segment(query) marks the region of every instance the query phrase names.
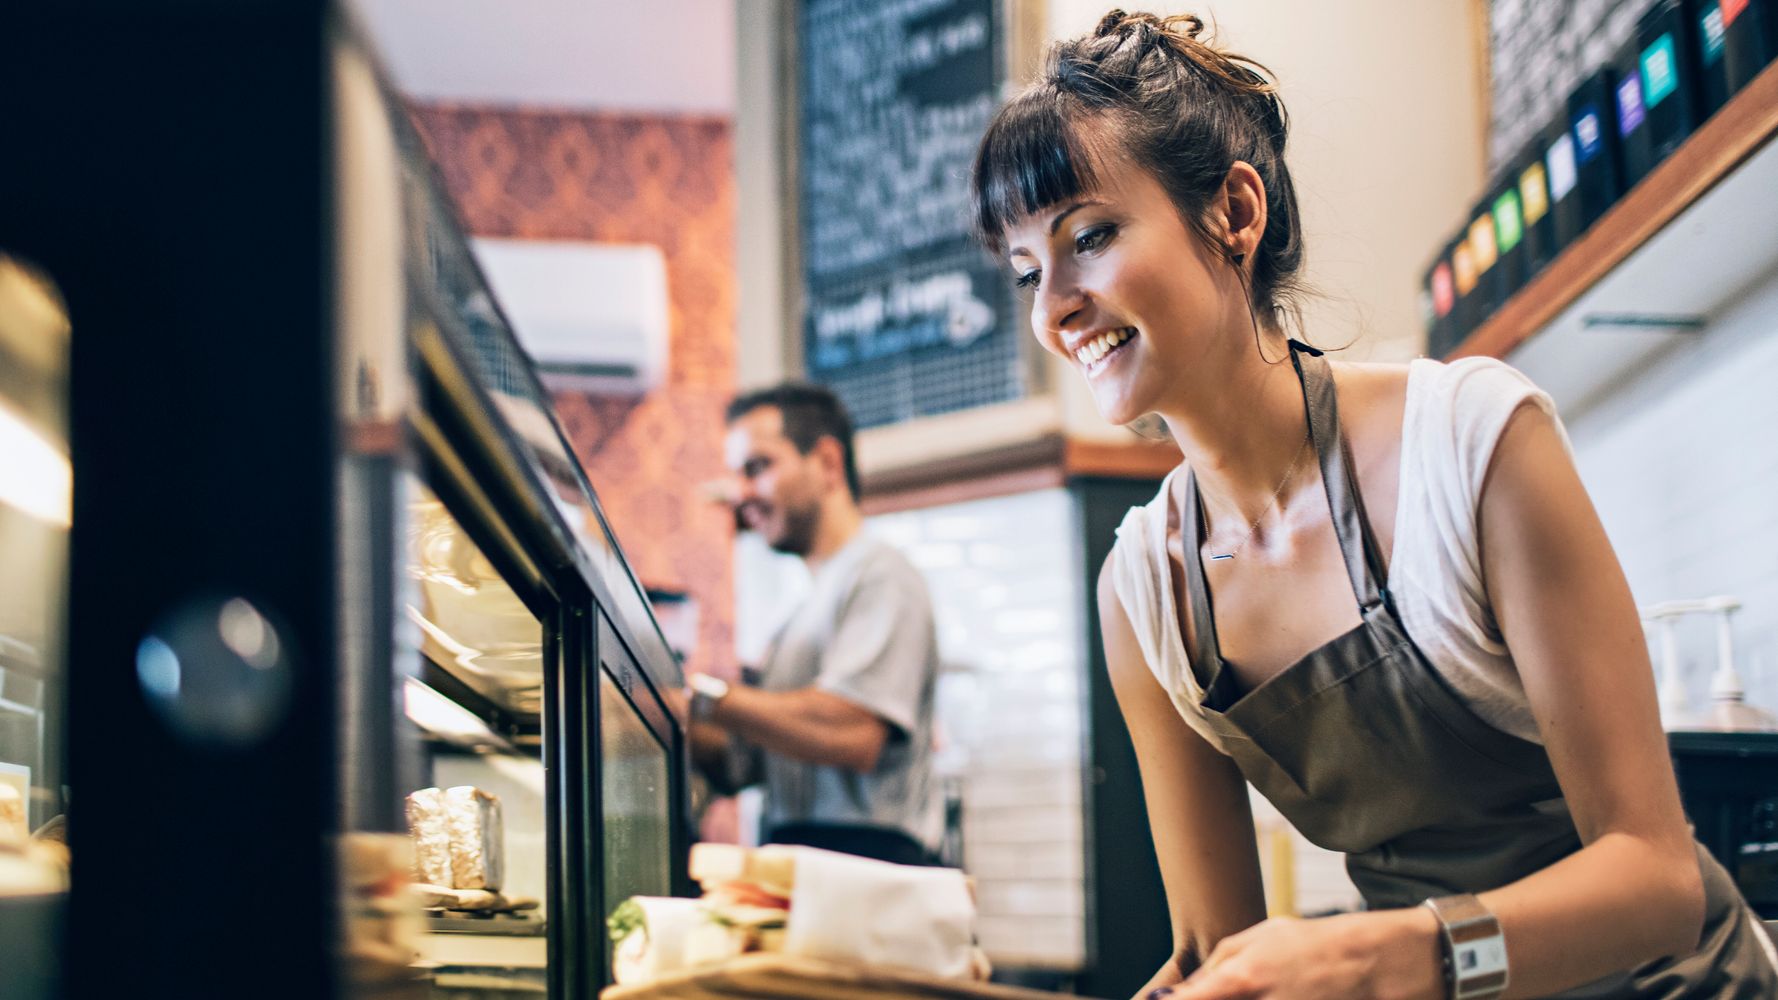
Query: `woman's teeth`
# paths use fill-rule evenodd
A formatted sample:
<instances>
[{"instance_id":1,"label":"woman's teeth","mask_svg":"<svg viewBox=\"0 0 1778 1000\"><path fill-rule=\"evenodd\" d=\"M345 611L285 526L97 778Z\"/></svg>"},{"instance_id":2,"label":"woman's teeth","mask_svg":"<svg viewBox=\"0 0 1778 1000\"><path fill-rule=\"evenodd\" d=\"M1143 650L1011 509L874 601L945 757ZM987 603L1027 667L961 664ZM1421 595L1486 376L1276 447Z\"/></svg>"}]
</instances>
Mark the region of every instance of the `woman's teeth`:
<instances>
[{"instance_id":1,"label":"woman's teeth","mask_svg":"<svg viewBox=\"0 0 1778 1000\"><path fill-rule=\"evenodd\" d=\"M1084 367L1091 368L1119 346L1135 336L1136 332L1133 328L1126 327L1106 332L1076 350L1076 357Z\"/></svg>"}]
</instances>

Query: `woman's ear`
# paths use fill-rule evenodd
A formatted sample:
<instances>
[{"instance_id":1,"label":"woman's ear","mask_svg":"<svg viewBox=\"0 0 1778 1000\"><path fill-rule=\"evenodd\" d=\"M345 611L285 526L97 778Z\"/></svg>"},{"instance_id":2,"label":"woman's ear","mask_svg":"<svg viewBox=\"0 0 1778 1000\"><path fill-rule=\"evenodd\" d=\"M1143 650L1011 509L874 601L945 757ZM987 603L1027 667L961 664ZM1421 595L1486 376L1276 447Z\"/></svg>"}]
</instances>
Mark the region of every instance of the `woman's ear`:
<instances>
[{"instance_id":1,"label":"woman's ear","mask_svg":"<svg viewBox=\"0 0 1778 1000\"><path fill-rule=\"evenodd\" d=\"M1227 246L1238 264L1258 247L1265 230L1267 215L1265 185L1256 170L1244 161L1235 161L1226 176L1220 200L1224 218Z\"/></svg>"}]
</instances>

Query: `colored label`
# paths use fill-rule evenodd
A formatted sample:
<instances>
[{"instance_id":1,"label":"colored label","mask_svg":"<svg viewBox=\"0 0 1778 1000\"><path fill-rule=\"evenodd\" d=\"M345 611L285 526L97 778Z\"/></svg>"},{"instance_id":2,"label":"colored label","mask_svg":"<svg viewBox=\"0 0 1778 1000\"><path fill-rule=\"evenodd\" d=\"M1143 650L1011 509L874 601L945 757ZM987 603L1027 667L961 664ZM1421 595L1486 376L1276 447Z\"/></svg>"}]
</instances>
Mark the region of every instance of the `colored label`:
<instances>
[{"instance_id":1,"label":"colored label","mask_svg":"<svg viewBox=\"0 0 1778 1000\"><path fill-rule=\"evenodd\" d=\"M1578 145L1577 162L1583 166L1589 163L1603 151L1603 145L1600 118L1595 108L1589 104L1575 120L1574 135Z\"/></svg>"},{"instance_id":2,"label":"colored label","mask_svg":"<svg viewBox=\"0 0 1778 1000\"><path fill-rule=\"evenodd\" d=\"M1498 246L1492 216L1485 212L1472 222L1469 232L1469 241L1473 258L1478 274L1486 272L1495 262L1498 256Z\"/></svg>"},{"instance_id":3,"label":"colored label","mask_svg":"<svg viewBox=\"0 0 1778 1000\"><path fill-rule=\"evenodd\" d=\"M1549 182L1552 200L1559 202L1573 190L1578 180L1578 173L1574 141L1569 133L1564 132L1550 147L1546 155L1546 161L1549 171Z\"/></svg>"},{"instance_id":4,"label":"colored label","mask_svg":"<svg viewBox=\"0 0 1778 1000\"><path fill-rule=\"evenodd\" d=\"M1520 176L1519 188L1524 224L1528 226L1535 225L1547 212L1549 202L1547 176L1543 162L1532 163Z\"/></svg>"},{"instance_id":5,"label":"colored label","mask_svg":"<svg viewBox=\"0 0 1778 1000\"><path fill-rule=\"evenodd\" d=\"M1436 314L1440 319L1450 314L1456 299L1451 265L1441 261L1433 272L1431 286L1433 306Z\"/></svg>"},{"instance_id":6,"label":"colored label","mask_svg":"<svg viewBox=\"0 0 1778 1000\"><path fill-rule=\"evenodd\" d=\"M1712 2L1700 20L1702 39L1703 58L1706 65L1713 65L1720 60L1725 47L1726 27L1721 8Z\"/></svg>"},{"instance_id":7,"label":"colored label","mask_svg":"<svg viewBox=\"0 0 1778 1000\"><path fill-rule=\"evenodd\" d=\"M1656 42L1644 50L1641 59L1641 73L1647 108L1653 109L1678 88L1678 76L1673 35L1664 32Z\"/></svg>"},{"instance_id":8,"label":"colored label","mask_svg":"<svg viewBox=\"0 0 1778 1000\"><path fill-rule=\"evenodd\" d=\"M1618 118L1620 135L1627 137L1646 119L1646 110L1643 103L1640 75L1628 75L1618 83L1617 90ZM1583 160L1591 158L1583 155Z\"/></svg>"},{"instance_id":9,"label":"colored label","mask_svg":"<svg viewBox=\"0 0 1778 1000\"><path fill-rule=\"evenodd\" d=\"M1452 261L1454 284L1458 295L1467 296L1474 290L1477 283L1477 272L1472 251L1468 239L1458 243L1453 252Z\"/></svg>"},{"instance_id":10,"label":"colored label","mask_svg":"<svg viewBox=\"0 0 1778 1000\"><path fill-rule=\"evenodd\" d=\"M1737 19L1749 5L1750 0L1721 0L1721 7L1725 29Z\"/></svg>"},{"instance_id":11,"label":"colored label","mask_svg":"<svg viewBox=\"0 0 1778 1000\"><path fill-rule=\"evenodd\" d=\"M1493 215L1497 242L1500 253L1509 253L1517 246L1523 236L1523 226L1519 194L1516 189L1508 189L1493 203Z\"/></svg>"}]
</instances>

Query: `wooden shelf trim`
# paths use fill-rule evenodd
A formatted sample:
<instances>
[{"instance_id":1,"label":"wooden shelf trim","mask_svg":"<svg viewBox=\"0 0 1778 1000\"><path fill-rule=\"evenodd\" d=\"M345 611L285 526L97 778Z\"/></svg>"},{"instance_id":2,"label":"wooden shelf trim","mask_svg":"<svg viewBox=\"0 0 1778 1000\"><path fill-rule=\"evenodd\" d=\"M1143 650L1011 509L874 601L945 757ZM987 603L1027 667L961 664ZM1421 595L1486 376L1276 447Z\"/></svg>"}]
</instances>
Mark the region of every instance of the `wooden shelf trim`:
<instances>
[{"instance_id":1,"label":"wooden shelf trim","mask_svg":"<svg viewBox=\"0 0 1778 1000\"><path fill-rule=\"evenodd\" d=\"M1064 486L1069 480L1082 477L1141 479L1160 479L1182 460L1171 442L1132 441L1125 443L1077 440L1053 433L1014 447L1008 447L973 455L953 457L864 477L862 507L868 515L923 508Z\"/></svg>"},{"instance_id":2,"label":"wooden shelf trim","mask_svg":"<svg viewBox=\"0 0 1778 1000\"><path fill-rule=\"evenodd\" d=\"M1503 357L1546 326L1589 289L1757 151L1778 132L1778 63L1772 64L1737 94L1592 226L1451 352L1449 358L1476 355Z\"/></svg>"}]
</instances>

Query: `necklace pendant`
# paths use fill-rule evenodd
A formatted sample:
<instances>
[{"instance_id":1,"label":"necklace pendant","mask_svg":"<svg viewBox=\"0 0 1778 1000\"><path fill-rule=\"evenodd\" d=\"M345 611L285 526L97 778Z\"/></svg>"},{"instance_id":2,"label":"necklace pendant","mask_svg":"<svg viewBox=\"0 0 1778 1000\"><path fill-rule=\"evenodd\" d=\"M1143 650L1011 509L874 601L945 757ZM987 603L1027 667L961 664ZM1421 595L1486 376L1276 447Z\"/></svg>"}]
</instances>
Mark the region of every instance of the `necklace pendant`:
<instances>
[{"instance_id":1,"label":"necklace pendant","mask_svg":"<svg viewBox=\"0 0 1778 1000\"><path fill-rule=\"evenodd\" d=\"M1211 561L1215 561L1232 560L1234 557L1234 553L1226 553L1228 554L1214 555L1211 556Z\"/></svg>"}]
</instances>

